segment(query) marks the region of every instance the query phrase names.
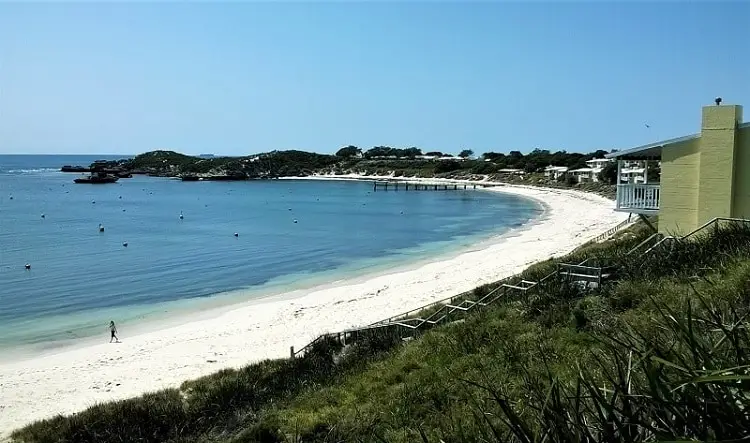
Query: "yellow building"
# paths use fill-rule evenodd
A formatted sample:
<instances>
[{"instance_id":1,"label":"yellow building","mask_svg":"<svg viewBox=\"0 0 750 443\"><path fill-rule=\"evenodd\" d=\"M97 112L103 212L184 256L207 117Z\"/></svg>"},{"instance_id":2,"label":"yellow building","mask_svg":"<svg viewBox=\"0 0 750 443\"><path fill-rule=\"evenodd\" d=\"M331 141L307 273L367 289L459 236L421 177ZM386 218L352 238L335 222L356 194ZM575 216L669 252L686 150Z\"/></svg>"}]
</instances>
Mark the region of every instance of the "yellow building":
<instances>
[{"instance_id":1,"label":"yellow building","mask_svg":"<svg viewBox=\"0 0 750 443\"><path fill-rule=\"evenodd\" d=\"M717 98L716 105L703 107L700 133L612 153L606 157L618 159L618 176L616 210L641 215L658 215L658 228L661 233L672 235L684 235L716 217L750 218L750 123L742 123L742 105L721 105L721 99ZM644 161L647 166L659 161L661 170L659 183L622 183L620 170L624 161Z\"/></svg>"}]
</instances>

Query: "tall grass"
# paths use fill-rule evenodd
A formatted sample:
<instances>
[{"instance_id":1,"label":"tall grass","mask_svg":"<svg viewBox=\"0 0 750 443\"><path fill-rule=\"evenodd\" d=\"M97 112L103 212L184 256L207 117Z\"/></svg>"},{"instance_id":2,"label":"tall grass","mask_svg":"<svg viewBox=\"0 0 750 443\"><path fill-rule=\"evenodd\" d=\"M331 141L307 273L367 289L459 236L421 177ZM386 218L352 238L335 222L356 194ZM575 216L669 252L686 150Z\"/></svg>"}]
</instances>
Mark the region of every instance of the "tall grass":
<instances>
[{"instance_id":1,"label":"tall grass","mask_svg":"<svg viewBox=\"0 0 750 443\"><path fill-rule=\"evenodd\" d=\"M171 440L189 441L208 432L217 432L246 423L259 411L273 402L289 398L304 389L308 389L348 371L355 370L382 351L393 346L395 337L375 332L356 344L345 355L341 355L341 345L333 340L324 340L317 343L301 358L286 360L267 360L238 369L227 369L199 379L185 382L179 389L169 389L130 399L100 404L68 417L60 416L34 423L11 434L14 440L28 442L57 442L88 443L133 441L138 442L161 442ZM264 429L258 431L272 436L273 430Z\"/></svg>"},{"instance_id":2,"label":"tall grass","mask_svg":"<svg viewBox=\"0 0 750 443\"><path fill-rule=\"evenodd\" d=\"M466 319L466 323L437 328L384 361L372 364L365 373L347 377L345 385L306 392L267 415L283 428L288 441L320 442L329 441L644 441L658 439L688 439L703 440L740 438L746 431L746 350L745 307L750 301L750 266L743 259L750 250L750 244L741 240L747 232L728 229L705 237L698 246L718 245L727 240L723 247L696 248L692 243L676 244L656 254L683 262L656 274L647 269L639 274L636 267L615 283L591 291L573 285L551 284L540 295L524 300L510 300L507 304ZM620 256L607 256L605 247L597 248L598 259L617 264ZM731 426L722 425L736 414L740 414ZM717 258L717 249L729 252L722 258ZM732 405L713 406L723 401Z\"/></svg>"},{"instance_id":3,"label":"tall grass","mask_svg":"<svg viewBox=\"0 0 750 443\"><path fill-rule=\"evenodd\" d=\"M504 393L502 388L470 380L463 380L467 384L481 388L495 403L489 407L477 405L475 419L489 441L590 441L623 442L660 440L735 441L747 439L750 434L750 415L747 410L750 399L750 336L747 329L748 310L745 306L740 312L729 305L715 305L696 294L700 307L688 305L683 311L675 311L666 304L654 301L652 307L657 314L652 320L655 327L645 334L627 326L599 337L601 348L595 355L593 368L579 366L577 378L565 381L550 371L541 381L526 370L522 387L528 394L524 402Z\"/></svg>"}]
</instances>

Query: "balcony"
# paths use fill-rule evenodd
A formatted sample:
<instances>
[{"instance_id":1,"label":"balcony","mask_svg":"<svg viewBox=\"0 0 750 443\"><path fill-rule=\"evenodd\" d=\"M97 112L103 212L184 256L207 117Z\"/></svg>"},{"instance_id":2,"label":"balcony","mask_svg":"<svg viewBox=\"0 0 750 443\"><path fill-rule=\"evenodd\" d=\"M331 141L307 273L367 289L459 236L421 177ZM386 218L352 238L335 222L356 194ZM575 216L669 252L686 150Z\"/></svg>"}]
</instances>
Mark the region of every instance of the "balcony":
<instances>
[{"instance_id":1,"label":"balcony","mask_svg":"<svg viewBox=\"0 0 750 443\"><path fill-rule=\"evenodd\" d=\"M657 214L659 209L660 193L660 184L619 184L617 187L616 210L623 212L648 215Z\"/></svg>"}]
</instances>

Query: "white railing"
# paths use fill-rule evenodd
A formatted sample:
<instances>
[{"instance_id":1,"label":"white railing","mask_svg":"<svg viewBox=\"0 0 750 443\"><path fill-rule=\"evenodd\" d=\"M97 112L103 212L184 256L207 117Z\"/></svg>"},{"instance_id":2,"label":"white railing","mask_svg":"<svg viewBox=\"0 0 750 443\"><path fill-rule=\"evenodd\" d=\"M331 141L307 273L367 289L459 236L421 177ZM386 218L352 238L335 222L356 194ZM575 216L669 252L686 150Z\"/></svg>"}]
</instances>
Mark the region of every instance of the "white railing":
<instances>
[{"instance_id":1,"label":"white railing","mask_svg":"<svg viewBox=\"0 0 750 443\"><path fill-rule=\"evenodd\" d=\"M619 184L617 187L617 210L627 210L631 209L635 211L639 210L650 211L658 211L660 198L660 185L656 184Z\"/></svg>"}]
</instances>

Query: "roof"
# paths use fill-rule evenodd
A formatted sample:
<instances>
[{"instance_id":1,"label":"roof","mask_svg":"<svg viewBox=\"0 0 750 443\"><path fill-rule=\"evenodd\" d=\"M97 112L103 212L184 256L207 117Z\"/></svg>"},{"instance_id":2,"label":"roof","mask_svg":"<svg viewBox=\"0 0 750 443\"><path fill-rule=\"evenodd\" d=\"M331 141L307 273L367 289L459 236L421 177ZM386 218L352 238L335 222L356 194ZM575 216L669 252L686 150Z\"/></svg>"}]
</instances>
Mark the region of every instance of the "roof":
<instances>
[{"instance_id":1,"label":"roof","mask_svg":"<svg viewBox=\"0 0 750 443\"><path fill-rule=\"evenodd\" d=\"M661 154L662 148L670 145L687 141L699 138L701 134L692 134L692 135L666 140L633 148L615 152L605 155L606 158L631 159L657 159L661 158Z\"/></svg>"},{"instance_id":2,"label":"roof","mask_svg":"<svg viewBox=\"0 0 750 443\"><path fill-rule=\"evenodd\" d=\"M636 160L656 159L660 159L662 149L668 146L700 138L700 133L666 140L654 143L606 154L604 158L612 159L612 158ZM738 125L738 129L750 128L750 122L746 122Z\"/></svg>"}]
</instances>

